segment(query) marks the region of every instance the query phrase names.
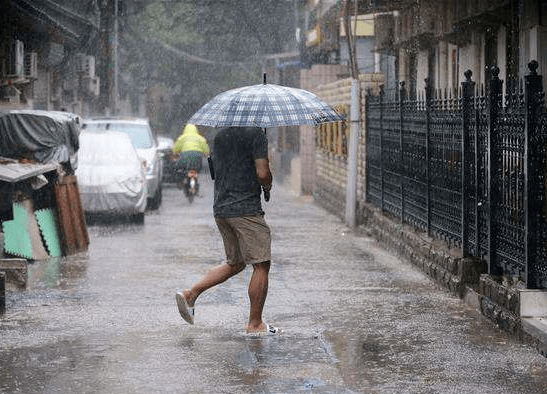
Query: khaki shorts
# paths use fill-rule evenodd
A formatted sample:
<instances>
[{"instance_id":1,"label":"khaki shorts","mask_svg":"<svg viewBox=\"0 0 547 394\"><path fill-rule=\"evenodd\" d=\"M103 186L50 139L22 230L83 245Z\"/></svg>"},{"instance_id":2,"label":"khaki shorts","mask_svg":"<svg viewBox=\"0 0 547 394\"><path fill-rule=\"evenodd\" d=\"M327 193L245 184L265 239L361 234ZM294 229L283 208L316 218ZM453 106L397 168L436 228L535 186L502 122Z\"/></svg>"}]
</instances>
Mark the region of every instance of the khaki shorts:
<instances>
[{"instance_id":1,"label":"khaki shorts","mask_svg":"<svg viewBox=\"0 0 547 394\"><path fill-rule=\"evenodd\" d=\"M230 218L215 218L218 227L223 241L228 265L232 265L253 264L271 261L271 236L269 227L266 223L263 216L259 215L257 216L249 216Z\"/></svg>"}]
</instances>

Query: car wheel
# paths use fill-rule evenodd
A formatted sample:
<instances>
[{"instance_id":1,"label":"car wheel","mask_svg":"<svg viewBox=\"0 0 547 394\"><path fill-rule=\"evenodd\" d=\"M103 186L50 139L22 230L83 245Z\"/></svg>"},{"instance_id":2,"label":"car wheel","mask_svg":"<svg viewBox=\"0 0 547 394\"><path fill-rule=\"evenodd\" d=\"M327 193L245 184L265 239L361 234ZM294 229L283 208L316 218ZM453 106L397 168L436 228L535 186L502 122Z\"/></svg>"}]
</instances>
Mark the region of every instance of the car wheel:
<instances>
[{"instance_id":1,"label":"car wheel","mask_svg":"<svg viewBox=\"0 0 547 394\"><path fill-rule=\"evenodd\" d=\"M162 198L162 187L163 186L159 185L153 198L149 199L148 203L148 207L153 210L157 210L161 206Z\"/></svg>"}]
</instances>

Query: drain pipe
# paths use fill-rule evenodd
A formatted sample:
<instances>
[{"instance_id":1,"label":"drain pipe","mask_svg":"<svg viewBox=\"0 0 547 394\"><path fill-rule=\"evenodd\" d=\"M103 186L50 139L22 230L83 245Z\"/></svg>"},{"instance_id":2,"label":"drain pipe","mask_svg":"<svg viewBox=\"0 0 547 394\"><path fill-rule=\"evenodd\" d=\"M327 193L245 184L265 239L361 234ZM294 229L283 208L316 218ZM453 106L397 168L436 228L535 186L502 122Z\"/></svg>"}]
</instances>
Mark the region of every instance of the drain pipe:
<instances>
[{"instance_id":1,"label":"drain pipe","mask_svg":"<svg viewBox=\"0 0 547 394\"><path fill-rule=\"evenodd\" d=\"M346 224L353 228L356 226L356 210L357 188L357 167L358 147L360 130L359 127L360 110L359 101L359 91L358 87L359 81L356 79L352 79L351 92L350 123L350 134L348 150L348 168L347 179L346 202Z\"/></svg>"}]
</instances>

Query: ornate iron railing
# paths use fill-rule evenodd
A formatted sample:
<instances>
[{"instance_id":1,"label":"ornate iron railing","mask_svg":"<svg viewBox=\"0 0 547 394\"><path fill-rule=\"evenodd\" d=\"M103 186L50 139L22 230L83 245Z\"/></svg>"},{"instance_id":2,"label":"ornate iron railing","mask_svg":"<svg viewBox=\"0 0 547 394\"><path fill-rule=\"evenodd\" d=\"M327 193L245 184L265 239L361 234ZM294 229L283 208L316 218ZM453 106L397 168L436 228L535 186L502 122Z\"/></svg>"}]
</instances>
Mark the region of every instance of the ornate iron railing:
<instances>
[{"instance_id":1,"label":"ornate iron railing","mask_svg":"<svg viewBox=\"0 0 547 394\"><path fill-rule=\"evenodd\" d=\"M382 91L377 97L367 92L366 108L367 130L367 201L404 222L442 238L461 248L464 255L475 256L487 260L490 274L516 277L526 283L528 288L547 288L547 225L546 221L547 121L541 77L536 74L537 62L531 62L524 86L509 86L503 98L503 82L498 78L499 68L490 69L492 77L487 88L476 89L470 70L465 73L466 80L458 92L433 92L427 80L424 94L415 100L407 99L403 82L396 96L390 97Z\"/></svg>"}]
</instances>

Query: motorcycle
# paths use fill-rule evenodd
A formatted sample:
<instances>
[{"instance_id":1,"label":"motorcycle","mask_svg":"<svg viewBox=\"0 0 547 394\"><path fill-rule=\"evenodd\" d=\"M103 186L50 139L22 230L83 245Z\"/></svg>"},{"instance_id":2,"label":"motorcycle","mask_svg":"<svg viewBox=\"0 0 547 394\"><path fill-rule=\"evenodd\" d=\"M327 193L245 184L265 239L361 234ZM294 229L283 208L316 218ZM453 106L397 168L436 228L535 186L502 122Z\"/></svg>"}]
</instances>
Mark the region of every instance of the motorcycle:
<instances>
[{"instance_id":1,"label":"motorcycle","mask_svg":"<svg viewBox=\"0 0 547 394\"><path fill-rule=\"evenodd\" d=\"M178 180L177 185L178 188L183 190L183 192L187 198L189 203L192 203L199 190L198 173L196 169L192 168L191 170L185 171L181 169L177 169L178 177L177 175Z\"/></svg>"},{"instance_id":2,"label":"motorcycle","mask_svg":"<svg viewBox=\"0 0 547 394\"><path fill-rule=\"evenodd\" d=\"M193 202L194 198L198 193L199 189L198 177L198 173L196 169L190 169L188 172L186 180L186 187L184 190L190 204L191 203Z\"/></svg>"}]
</instances>

